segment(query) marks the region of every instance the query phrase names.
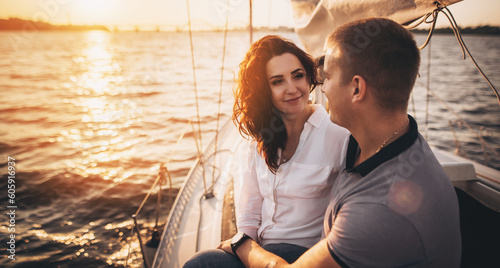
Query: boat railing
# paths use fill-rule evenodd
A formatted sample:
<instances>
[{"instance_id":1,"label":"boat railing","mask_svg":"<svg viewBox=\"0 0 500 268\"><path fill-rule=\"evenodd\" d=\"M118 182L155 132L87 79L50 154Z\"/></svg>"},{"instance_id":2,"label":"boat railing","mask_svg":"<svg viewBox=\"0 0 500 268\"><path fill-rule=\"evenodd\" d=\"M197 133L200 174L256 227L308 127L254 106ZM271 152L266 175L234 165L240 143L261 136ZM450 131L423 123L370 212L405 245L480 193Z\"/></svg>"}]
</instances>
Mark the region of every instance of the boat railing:
<instances>
[{"instance_id":1,"label":"boat railing","mask_svg":"<svg viewBox=\"0 0 500 268\"><path fill-rule=\"evenodd\" d=\"M161 235L161 231L158 227L159 216L160 212L162 191L162 185L169 184L169 193L172 193L172 181L170 173L165 165L166 164L161 164L157 177L136 212L131 216L133 220L134 224L133 232L136 232L139 243L145 266L147 268L152 267L147 256L146 245L143 241L141 236L141 232L138 221L138 216L142 210L142 209L154 190L157 185L158 187L156 207L155 217L156 215L155 225L152 232L151 239L146 243L153 247L158 245L160 240ZM168 180L165 175L166 174L168 175ZM128 256L127 258L127 264L128 262Z\"/></svg>"},{"instance_id":2,"label":"boat railing","mask_svg":"<svg viewBox=\"0 0 500 268\"><path fill-rule=\"evenodd\" d=\"M176 195L172 183L172 178L169 169L167 168L168 164L178 145L181 141L186 133L189 125L191 125L191 120L189 120L184 130L180 135L171 152L169 157L166 162L160 164L157 176L135 213L131 215L134 225L131 231L130 237L132 238L135 232L137 235L138 240L145 267L147 268L151 267L150 259L146 246L157 248L159 244L161 237L162 228L160 228L159 221L161 211L162 195L164 190L167 190L168 197L168 204L172 204L173 202L172 198ZM139 222L139 216L149 198L152 197L151 196L157 187L157 191L156 195L155 222L151 235L151 239L145 243L141 235L141 230ZM130 255L130 242L126 262L127 267ZM166 185L168 185L167 189L162 188Z\"/></svg>"},{"instance_id":3,"label":"boat railing","mask_svg":"<svg viewBox=\"0 0 500 268\"><path fill-rule=\"evenodd\" d=\"M187 175L183 185L180 189L173 204L169 214L167 223L164 229L164 233L159 247L163 249L157 252L155 258L155 262L152 267L160 267L172 250L175 245L182 219L190 199L193 198L193 194L197 185L203 185L203 192L199 197L198 203L213 197L213 187L219 180L223 172L220 169L216 163L215 156L223 152L230 153L235 153L223 148L217 147L217 140L223 140L227 138L230 133L230 129L233 123L229 119L221 128L218 133L204 151L204 153L197 158L196 161ZM196 252L200 249L198 244L199 240L200 222L202 211L200 211L200 217L198 220L198 225L195 246ZM212 177L211 185L207 185L207 178L205 176ZM215 172L213 176L209 173Z\"/></svg>"}]
</instances>

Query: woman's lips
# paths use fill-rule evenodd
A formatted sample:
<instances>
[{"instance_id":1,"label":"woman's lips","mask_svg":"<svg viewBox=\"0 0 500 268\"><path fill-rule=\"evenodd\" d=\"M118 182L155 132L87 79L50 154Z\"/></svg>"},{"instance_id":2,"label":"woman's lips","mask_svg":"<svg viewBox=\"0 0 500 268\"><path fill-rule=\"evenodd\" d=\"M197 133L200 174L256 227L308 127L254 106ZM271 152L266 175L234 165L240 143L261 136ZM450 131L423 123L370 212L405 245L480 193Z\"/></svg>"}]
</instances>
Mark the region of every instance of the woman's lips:
<instances>
[{"instance_id":1,"label":"woman's lips","mask_svg":"<svg viewBox=\"0 0 500 268\"><path fill-rule=\"evenodd\" d=\"M303 95L299 96L296 98L291 99L287 100L284 101L286 102L293 102L299 100L302 96Z\"/></svg>"}]
</instances>

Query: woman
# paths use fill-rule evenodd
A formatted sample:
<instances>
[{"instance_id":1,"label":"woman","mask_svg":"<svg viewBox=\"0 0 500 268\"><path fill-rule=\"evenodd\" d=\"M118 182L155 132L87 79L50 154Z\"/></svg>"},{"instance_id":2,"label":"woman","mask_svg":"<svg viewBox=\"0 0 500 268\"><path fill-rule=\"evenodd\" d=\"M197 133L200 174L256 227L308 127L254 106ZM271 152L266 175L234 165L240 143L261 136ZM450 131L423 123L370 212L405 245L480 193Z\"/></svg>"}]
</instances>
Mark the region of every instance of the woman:
<instances>
[{"instance_id":1,"label":"woman","mask_svg":"<svg viewBox=\"0 0 500 268\"><path fill-rule=\"evenodd\" d=\"M331 187L341 164L341 158L348 136L348 131L330 122L329 116L321 105L309 105L309 94L317 84L315 64L311 57L293 43L278 36L269 35L264 37L253 44L241 64L236 86L233 119L243 136L254 141L250 149L249 167L245 174L243 182L237 220L238 230L257 242L268 250L280 256L289 262L293 262L310 247L320 240L324 214L330 198ZM201 264L205 267L243 267L237 258L218 249L196 254L184 267L197 267Z\"/></svg>"}]
</instances>

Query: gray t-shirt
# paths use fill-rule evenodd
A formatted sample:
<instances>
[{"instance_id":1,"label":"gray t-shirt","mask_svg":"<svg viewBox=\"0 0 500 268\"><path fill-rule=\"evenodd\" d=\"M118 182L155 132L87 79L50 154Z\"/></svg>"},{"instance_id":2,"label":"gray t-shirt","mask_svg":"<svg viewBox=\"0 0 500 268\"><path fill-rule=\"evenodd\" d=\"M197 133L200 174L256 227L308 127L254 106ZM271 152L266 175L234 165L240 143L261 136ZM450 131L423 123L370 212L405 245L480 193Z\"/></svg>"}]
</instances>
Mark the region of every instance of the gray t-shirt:
<instances>
[{"instance_id":1,"label":"gray t-shirt","mask_svg":"<svg viewBox=\"0 0 500 268\"><path fill-rule=\"evenodd\" d=\"M418 132L416 123L410 115L410 131L358 166L352 168L358 149L357 142L351 136L343 171L337 179L333 187L334 193L326 214L324 227L330 252L335 260L343 266L350 267L460 267L461 244L458 203L453 186L426 142Z\"/></svg>"}]
</instances>

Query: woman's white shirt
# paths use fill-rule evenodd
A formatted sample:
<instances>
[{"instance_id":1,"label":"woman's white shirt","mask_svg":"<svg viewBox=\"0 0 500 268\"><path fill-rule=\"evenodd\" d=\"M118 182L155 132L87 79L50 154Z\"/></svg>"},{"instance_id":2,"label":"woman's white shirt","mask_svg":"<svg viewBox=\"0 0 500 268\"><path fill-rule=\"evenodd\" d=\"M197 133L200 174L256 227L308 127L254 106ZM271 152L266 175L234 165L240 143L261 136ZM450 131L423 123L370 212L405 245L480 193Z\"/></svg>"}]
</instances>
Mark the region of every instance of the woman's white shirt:
<instances>
[{"instance_id":1,"label":"woman's white shirt","mask_svg":"<svg viewBox=\"0 0 500 268\"><path fill-rule=\"evenodd\" d=\"M263 158L257 151L255 141L250 147L249 164L244 176L239 203L237 222L238 230L244 232L263 245L278 243L287 243L306 247L310 247L320 240L323 227L323 218L331 196L332 185L338 174L347 145L349 134L347 130L331 122L329 117L322 105L316 105L316 110L309 118L304 125L297 148L291 159L280 165L275 175L270 171Z\"/></svg>"}]
</instances>

